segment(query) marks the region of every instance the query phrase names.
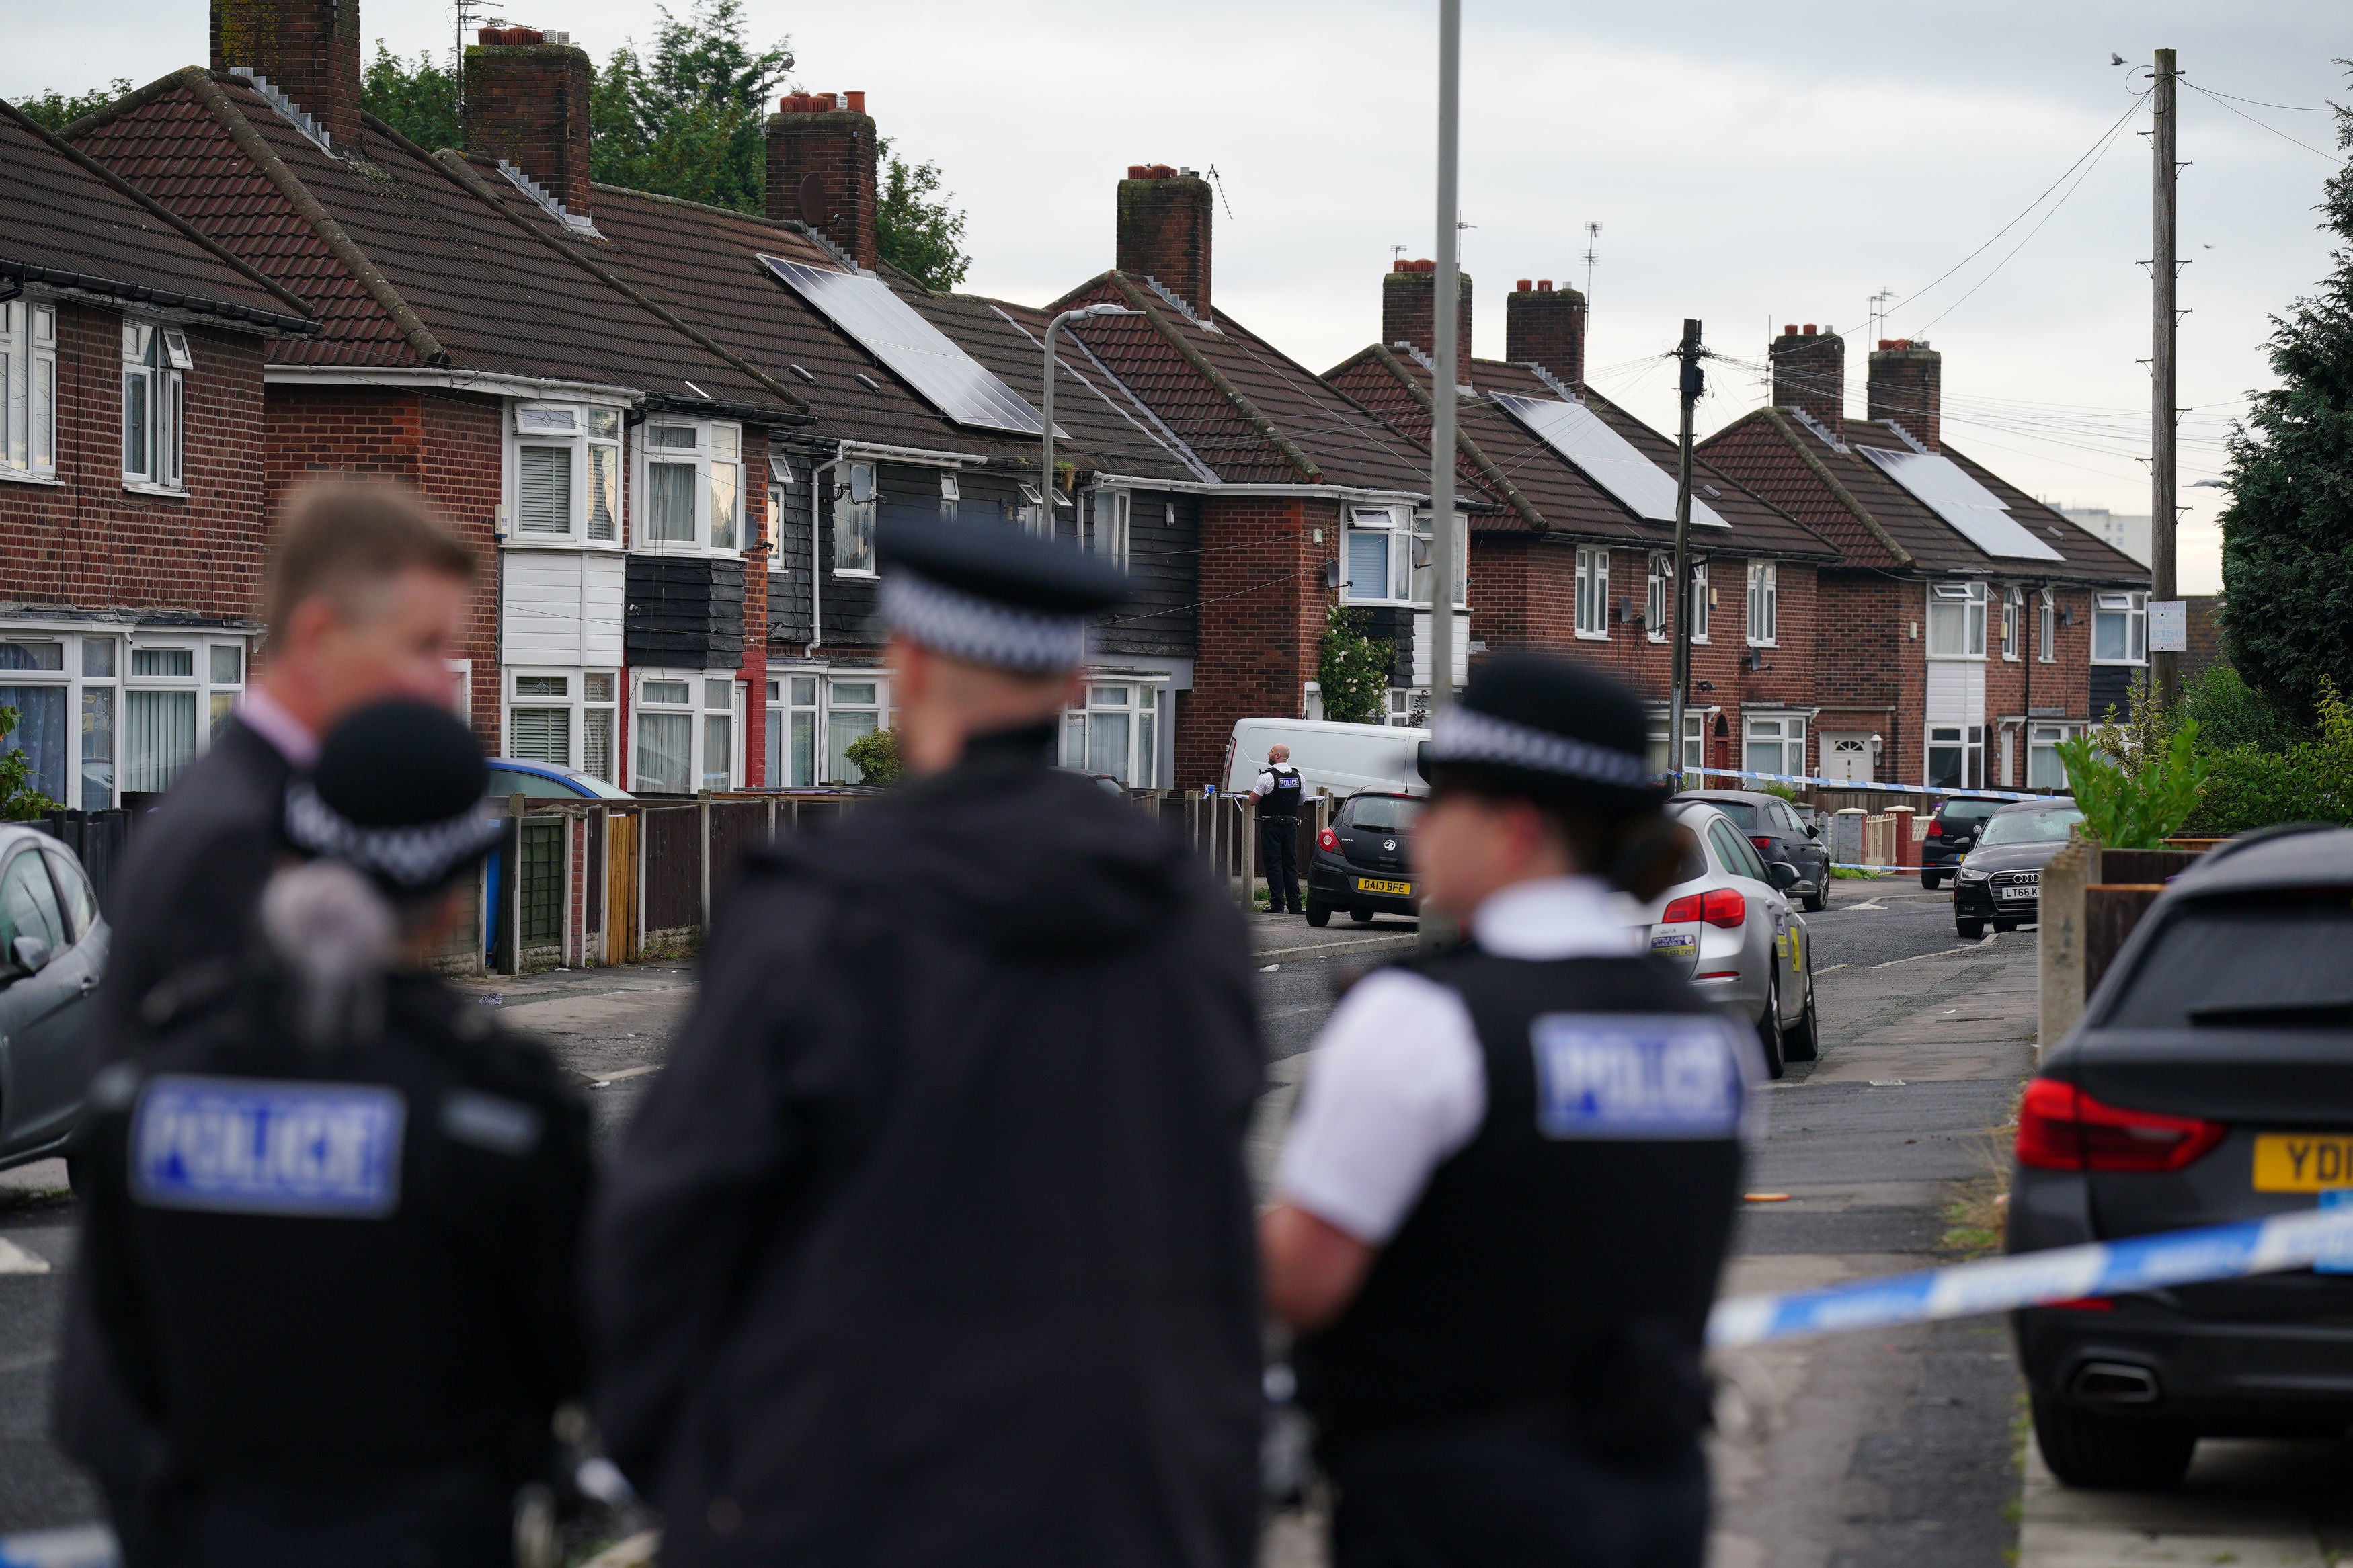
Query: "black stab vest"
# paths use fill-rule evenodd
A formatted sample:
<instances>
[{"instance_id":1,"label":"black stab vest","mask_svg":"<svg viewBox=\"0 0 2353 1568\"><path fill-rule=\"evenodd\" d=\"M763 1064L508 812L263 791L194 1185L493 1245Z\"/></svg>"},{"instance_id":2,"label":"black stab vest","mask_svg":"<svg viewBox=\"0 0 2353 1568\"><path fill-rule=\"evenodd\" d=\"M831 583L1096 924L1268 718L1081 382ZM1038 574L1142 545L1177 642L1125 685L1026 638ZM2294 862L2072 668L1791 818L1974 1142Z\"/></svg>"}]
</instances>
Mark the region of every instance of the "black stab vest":
<instances>
[{"instance_id":1,"label":"black stab vest","mask_svg":"<svg viewBox=\"0 0 2353 1568\"><path fill-rule=\"evenodd\" d=\"M1689 1444L1707 1423L1708 1390L1701 1366L1703 1335L1737 1207L1742 1156L1736 1134L1699 1138L1551 1137L1542 1130L1534 1028L1547 1015L1712 1014L1687 982L1648 956L1594 957L1537 962L1497 958L1472 947L1414 965L1462 995L1477 1030L1486 1081L1486 1115L1470 1142L1437 1167L1412 1212L1376 1260L1359 1294L1334 1324L1296 1346L1302 1401L1317 1420L1329 1454L1363 1440L1506 1414L1558 1412L1567 1435L1593 1454L1631 1460L1662 1458Z\"/></svg>"},{"instance_id":2,"label":"black stab vest","mask_svg":"<svg viewBox=\"0 0 2353 1568\"><path fill-rule=\"evenodd\" d=\"M1297 818L1303 795L1303 782L1295 769L1282 766L1266 769L1273 777L1272 786L1266 794L1258 797L1256 811L1261 818Z\"/></svg>"}]
</instances>

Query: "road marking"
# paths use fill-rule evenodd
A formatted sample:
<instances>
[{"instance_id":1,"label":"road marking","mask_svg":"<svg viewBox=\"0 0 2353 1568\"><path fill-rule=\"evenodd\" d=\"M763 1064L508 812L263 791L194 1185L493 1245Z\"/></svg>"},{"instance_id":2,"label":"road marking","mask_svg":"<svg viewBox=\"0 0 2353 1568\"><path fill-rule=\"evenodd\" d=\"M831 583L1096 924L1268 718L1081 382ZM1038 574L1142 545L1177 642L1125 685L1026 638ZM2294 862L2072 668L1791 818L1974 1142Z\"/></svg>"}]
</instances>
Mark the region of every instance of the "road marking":
<instances>
[{"instance_id":1,"label":"road marking","mask_svg":"<svg viewBox=\"0 0 2353 1568\"><path fill-rule=\"evenodd\" d=\"M0 1275L18 1274L34 1275L49 1273L51 1266L47 1260L0 1237Z\"/></svg>"},{"instance_id":2,"label":"road marking","mask_svg":"<svg viewBox=\"0 0 2353 1568\"><path fill-rule=\"evenodd\" d=\"M1922 960L1928 957L1944 956L1974 952L1983 945L1983 941L1960 947L1913 955L1872 965L1875 970ZM1992 933L1989 932L1987 940L1990 940Z\"/></svg>"},{"instance_id":3,"label":"road marking","mask_svg":"<svg viewBox=\"0 0 2353 1568\"><path fill-rule=\"evenodd\" d=\"M1843 907L1842 912L1864 911L1882 912L1888 912L1886 906L1876 902L1861 902Z\"/></svg>"},{"instance_id":4,"label":"road marking","mask_svg":"<svg viewBox=\"0 0 2353 1568\"><path fill-rule=\"evenodd\" d=\"M1816 971L1817 975L1831 973L1850 966L1847 963L1842 962Z\"/></svg>"},{"instance_id":5,"label":"road marking","mask_svg":"<svg viewBox=\"0 0 2353 1568\"><path fill-rule=\"evenodd\" d=\"M615 1072L597 1078L589 1087L596 1088L607 1087L613 1083L633 1079L659 1071L661 1064L649 1064Z\"/></svg>"}]
</instances>

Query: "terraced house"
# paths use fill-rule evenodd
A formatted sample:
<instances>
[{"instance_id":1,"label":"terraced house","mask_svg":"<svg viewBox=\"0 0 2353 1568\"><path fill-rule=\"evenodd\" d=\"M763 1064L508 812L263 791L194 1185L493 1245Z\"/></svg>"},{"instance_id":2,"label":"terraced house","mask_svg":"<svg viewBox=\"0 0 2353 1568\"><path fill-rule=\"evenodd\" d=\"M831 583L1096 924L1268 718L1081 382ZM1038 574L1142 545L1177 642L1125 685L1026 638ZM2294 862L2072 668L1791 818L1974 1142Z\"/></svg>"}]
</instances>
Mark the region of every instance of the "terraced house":
<instances>
[{"instance_id":1,"label":"terraced house","mask_svg":"<svg viewBox=\"0 0 2353 1568\"><path fill-rule=\"evenodd\" d=\"M301 300L7 105L0 103L0 704L17 714L5 747L26 754L31 787L67 809L103 810L164 787L207 743L242 690L255 638L267 495L262 441L265 357L309 342L318 324Z\"/></svg>"}]
</instances>

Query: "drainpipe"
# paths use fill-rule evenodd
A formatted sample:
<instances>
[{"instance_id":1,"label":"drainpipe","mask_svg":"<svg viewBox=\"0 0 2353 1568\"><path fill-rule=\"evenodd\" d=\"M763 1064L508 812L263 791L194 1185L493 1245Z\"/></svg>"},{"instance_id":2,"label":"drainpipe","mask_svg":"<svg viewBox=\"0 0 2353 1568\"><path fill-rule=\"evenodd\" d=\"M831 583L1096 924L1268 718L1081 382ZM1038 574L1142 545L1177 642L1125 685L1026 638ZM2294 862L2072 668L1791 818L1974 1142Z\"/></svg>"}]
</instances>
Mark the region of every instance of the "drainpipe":
<instances>
[{"instance_id":1,"label":"drainpipe","mask_svg":"<svg viewBox=\"0 0 2353 1568\"><path fill-rule=\"evenodd\" d=\"M821 640L820 573L821 521L824 492L829 491L834 463L820 467L813 465L811 479L811 588L812 636L804 651L804 658L813 659L815 648Z\"/></svg>"}]
</instances>

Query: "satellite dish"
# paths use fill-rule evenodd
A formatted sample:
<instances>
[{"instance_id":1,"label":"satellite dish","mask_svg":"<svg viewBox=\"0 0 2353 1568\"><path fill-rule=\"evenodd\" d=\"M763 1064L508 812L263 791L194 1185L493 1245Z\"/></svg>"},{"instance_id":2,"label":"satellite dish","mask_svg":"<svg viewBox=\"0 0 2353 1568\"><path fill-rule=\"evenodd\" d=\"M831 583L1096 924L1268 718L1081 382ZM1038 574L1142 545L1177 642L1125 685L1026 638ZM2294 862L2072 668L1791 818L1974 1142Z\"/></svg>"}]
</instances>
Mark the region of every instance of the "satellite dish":
<instances>
[{"instance_id":1,"label":"satellite dish","mask_svg":"<svg viewBox=\"0 0 2353 1568\"><path fill-rule=\"evenodd\" d=\"M853 503L862 505L871 500L874 493L872 468L860 464L852 464L850 468L849 491Z\"/></svg>"},{"instance_id":2,"label":"satellite dish","mask_svg":"<svg viewBox=\"0 0 2353 1568\"><path fill-rule=\"evenodd\" d=\"M820 226L826 221L824 184L818 176L813 173L803 175L797 189L797 203L801 219L812 226Z\"/></svg>"}]
</instances>

